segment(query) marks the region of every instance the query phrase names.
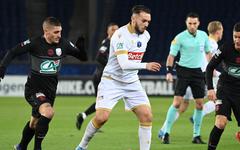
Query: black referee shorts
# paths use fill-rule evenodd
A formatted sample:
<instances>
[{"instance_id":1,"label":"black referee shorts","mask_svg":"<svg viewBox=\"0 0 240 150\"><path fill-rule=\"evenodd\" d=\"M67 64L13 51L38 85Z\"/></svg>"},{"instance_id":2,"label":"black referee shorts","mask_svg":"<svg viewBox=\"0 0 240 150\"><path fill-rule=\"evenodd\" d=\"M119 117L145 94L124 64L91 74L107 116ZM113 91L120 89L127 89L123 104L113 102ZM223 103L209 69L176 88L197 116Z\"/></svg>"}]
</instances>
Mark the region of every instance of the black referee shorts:
<instances>
[{"instance_id":1,"label":"black referee shorts","mask_svg":"<svg viewBox=\"0 0 240 150\"><path fill-rule=\"evenodd\" d=\"M177 65L176 69L177 75L176 85L175 90L175 96L184 96L186 92L187 87L190 86L194 99L200 98L204 98L205 94L205 85L204 74L201 69L202 68L188 68Z\"/></svg>"}]
</instances>

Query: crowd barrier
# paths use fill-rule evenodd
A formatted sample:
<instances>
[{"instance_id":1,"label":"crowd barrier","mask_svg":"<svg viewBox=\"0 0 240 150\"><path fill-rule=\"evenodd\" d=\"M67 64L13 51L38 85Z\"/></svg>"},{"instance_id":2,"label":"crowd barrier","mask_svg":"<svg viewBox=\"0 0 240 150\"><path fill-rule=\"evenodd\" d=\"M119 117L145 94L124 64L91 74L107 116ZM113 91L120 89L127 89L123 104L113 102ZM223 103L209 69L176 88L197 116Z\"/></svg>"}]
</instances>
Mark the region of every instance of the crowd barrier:
<instances>
[{"instance_id":1,"label":"crowd barrier","mask_svg":"<svg viewBox=\"0 0 240 150\"><path fill-rule=\"evenodd\" d=\"M92 79L92 76L64 76L59 78L59 81L57 91L57 95L73 95L77 96L82 95L94 95L94 87ZM141 83L146 92L149 96L172 96L174 93L174 82L166 82L165 77L165 76L155 76L143 75L145 76L140 76ZM24 96L24 89L25 83L27 79L27 76L19 75L8 75L1 81L0 86L0 96Z\"/></svg>"}]
</instances>

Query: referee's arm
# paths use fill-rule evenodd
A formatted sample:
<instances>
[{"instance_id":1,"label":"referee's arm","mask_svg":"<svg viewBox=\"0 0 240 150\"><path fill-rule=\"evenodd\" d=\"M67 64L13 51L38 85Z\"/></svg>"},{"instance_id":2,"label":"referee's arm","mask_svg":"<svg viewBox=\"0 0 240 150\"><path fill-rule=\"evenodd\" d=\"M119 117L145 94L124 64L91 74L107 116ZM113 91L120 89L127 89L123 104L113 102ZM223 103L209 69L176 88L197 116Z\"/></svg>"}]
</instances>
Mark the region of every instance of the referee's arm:
<instances>
[{"instance_id":1,"label":"referee's arm","mask_svg":"<svg viewBox=\"0 0 240 150\"><path fill-rule=\"evenodd\" d=\"M173 73L173 65L175 56L174 56L170 54L169 54L167 59L166 66L167 71L166 78L167 81L172 82L173 80L172 71Z\"/></svg>"}]
</instances>

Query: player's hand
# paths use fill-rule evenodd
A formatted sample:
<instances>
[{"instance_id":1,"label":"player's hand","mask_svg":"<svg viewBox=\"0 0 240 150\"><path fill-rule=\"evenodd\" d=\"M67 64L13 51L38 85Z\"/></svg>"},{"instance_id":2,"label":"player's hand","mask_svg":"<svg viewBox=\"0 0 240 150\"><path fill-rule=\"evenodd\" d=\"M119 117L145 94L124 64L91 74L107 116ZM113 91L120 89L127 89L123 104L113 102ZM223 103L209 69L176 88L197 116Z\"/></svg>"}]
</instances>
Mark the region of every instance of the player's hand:
<instances>
[{"instance_id":1,"label":"player's hand","mask_svg":"<svg viewBox=\"0 0 240 150\"><path fill-rule=\"evenodd\" d=\"M207 95L209 100L214 101L217 99L216 94L214 89L210 89L212 90L208 90Z\"/></svg>"},{"instance_id":2,"label":"player's hand","mask_svg":"<svg viewBox=\"0 0 240 150\"><path fill-rule=\"evenodd\" d=\"M173 82L173 77L171 73L167 73L166 78L167 82Z\"/></svg>"},{"instance_id":3,"label":"player's hand","mask_svg":"<svg viewBox=\"0 0 240 150\"><path fill-rule=\"evenodd\" d=\"M75 44L77 48L81 50L85 50L85 38L82 36L78 37L78 38Z\"/></svg>"},{"instance_id":4,"label":"player's hand","mask_svg":"<svg viewBox=\"0 0 240 150\"><path fill-rule=\"evenodd\" d=\"M6 68L4 67L0 67L0 83L2 78L3 79L5 74Z\"/></svg>"},{"instance_id":5,"label":"player's hand","mask_svg":"<svg viewBox=\"0 0 240 150\"><path fill-rule=\"evenodd\" d=\"M88 59L87 54L85 50L85 38L82 36L80 36L77 40L75 44L76 46L80 51L78 58L82 61L87 61Z\"/></svg>"},{"instance_id":6,"label":"player's hand","mask_svg":"<svg viewBox=\"0 0 240 150\"><path fill-rule=\"evenodd\" d=\"M156 72L160 70L161 66L159 63L155 62L149 62L148 64L147 62L146 68L147 70Z\"/></svg>"}]
</instances>

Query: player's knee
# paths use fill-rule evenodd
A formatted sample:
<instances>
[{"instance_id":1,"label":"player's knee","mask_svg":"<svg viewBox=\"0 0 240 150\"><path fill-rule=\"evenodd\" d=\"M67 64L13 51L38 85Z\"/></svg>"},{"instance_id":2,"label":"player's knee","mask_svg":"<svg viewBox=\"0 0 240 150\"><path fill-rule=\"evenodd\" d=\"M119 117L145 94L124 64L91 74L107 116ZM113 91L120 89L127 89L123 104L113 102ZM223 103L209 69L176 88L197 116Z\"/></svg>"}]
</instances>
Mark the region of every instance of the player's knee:
<instances>
[{"instance_id":1,"label":"player's knee","mask_svg":"<svg viewBox=\"0 0 240 150\"><path fill-rule=\"evenodd\" d=\"M50 119L53 118L54 114L54 112L53 108L48 108L44 110L41 112L41 115L45 116L45 117Z\"/></svg>"},{"instance_id":2,"label":"player's knee","mask_svg":"<svg viewBox=\"0 0 240 150\"><path fill-rule=\"evenodd\" d=\"M227 122L227 117L219 115L217 116L216 117L215 125L220 129L224 129L226 127L228 120Z\"/></svg>"},{"instance_id":3,"label":"player's knee","mask_svg":"<svg viewBox=\"0 0 240 150\"><path fill-rule=\"evenodd\" d=\"M151 112L146 112L142 114L139 116L140 123L141 122L152 122L152 117L153 119L152 114Z\"/></svg>"},{"instance_id":4,"label":"player's knee","mask_svg":"<svg viewBox=\"0 0 240 150\"><path fill-rule=\"evenodd\" d=\"M181 114L185 112L186 110L186 108L184 108L180 107L179 110L180 115Z\"/></svg>"},{"instance_id":5,"label":"player's knee","mask_svg":"<svg viewBox=\"0 0 240 150\"><path fill-rule=\"evenodd\" d=\"M184 99L180 96L174 96L173 106L178 109L180 108L181 103L183 100Z\"/></svg>"},{"instance_id":6,"label":"player's knee","mask_svg":"<svg viewBox=\"0 0 240 150\"><path fill-rule=\"evenodd\" d=\"M95 123L99 124L97 125L103 125L106 121L107 123L108 117L109 119L109 114L107 113L96 113L96 115L94 119Z\"/></svg>"},{"instance_id":7,"label":"player's knee","mask_svg":"<svg viewBox=\"0 0 240 150\"><path fill-rule=\"evenodd\" d=\"M36 127L37 121L30 121L29 126L31 129L35 129Z\"/></svg>"},{"instance_id":8,"label":"player's knee","mask_svg":"<svg viewBox=\"0 0 240 150\"><path fill-rule=\"evenodd\" d=\"M96 117L93 119L94 126L97 128L99 128L107 122L108 118L106 117L98 117L100 116Z\"/></svg>"},{"instance_id":9,"label":"player's knee","mask_svg":"<svg viewBox=\"0 0 240 150\"><path fill-rule=\"evenodd\" d=\"M51 119L52 117L53 119L54 114L54 110L51 106L50 104L42 104L39 109L39 113L47 118Z\"/></svg>"},{"instance_id":10,"label":"player's knee","mask_svg":"<svg viewBox=\"0 0 240 150\"><path fill-rule=\"evenodd\" d=\"M204 106L203 102L196 102L196 109L201 110L203 109L203 104Z\"/></svg>"}]
</instances>

